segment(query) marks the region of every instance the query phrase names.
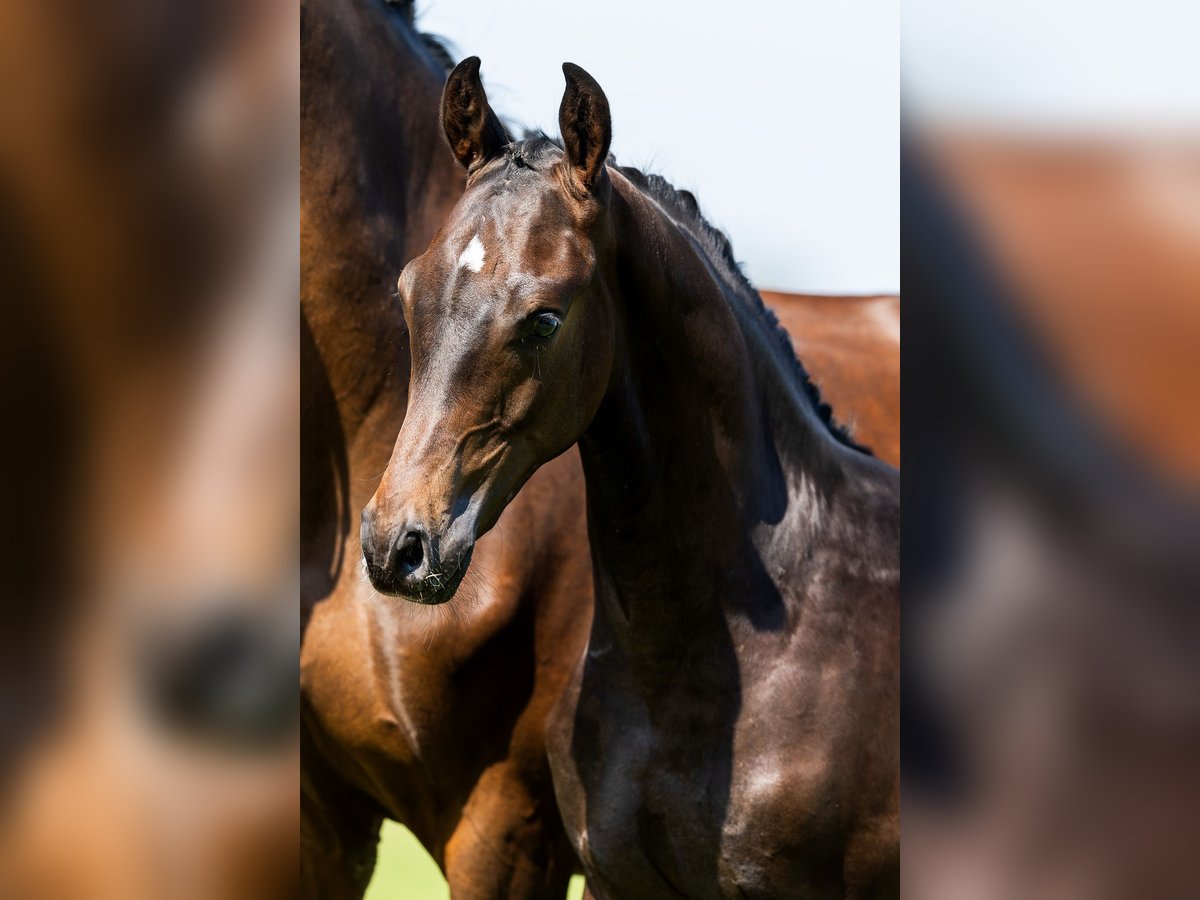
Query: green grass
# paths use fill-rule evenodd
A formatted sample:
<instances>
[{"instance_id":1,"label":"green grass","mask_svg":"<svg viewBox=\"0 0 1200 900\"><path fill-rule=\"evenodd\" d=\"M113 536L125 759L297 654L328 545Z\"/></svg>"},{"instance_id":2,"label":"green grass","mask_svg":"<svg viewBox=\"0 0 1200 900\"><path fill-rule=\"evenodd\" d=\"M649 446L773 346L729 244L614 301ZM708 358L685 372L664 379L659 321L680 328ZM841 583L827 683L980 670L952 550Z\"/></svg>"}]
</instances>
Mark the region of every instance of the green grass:
<instances>
[{"instance_id":1,"label":"green grass","mask_svg":"<svg viewBox=\"0 0 1200 900\"><path fill-rule=\"evenodd\" d=\"M385 821L381 834L376 868L364 900L450 900L448 887L436 864L409 831L397 823ZM572 881L567 896L568 900L581 900L584 880L577 875Z\"/></svg>"},{"instance_id":2,"label":"green grass","mask_svg":"<svg viewBox=\"0 0 1200 900\"><path fill-rule=\"evenodd\" d=\"M364 900L449 900L449 890L440 870L415 837L404 827L391 821L385 821L381 833L376 867Z\"/></svg>"}]
</instances>

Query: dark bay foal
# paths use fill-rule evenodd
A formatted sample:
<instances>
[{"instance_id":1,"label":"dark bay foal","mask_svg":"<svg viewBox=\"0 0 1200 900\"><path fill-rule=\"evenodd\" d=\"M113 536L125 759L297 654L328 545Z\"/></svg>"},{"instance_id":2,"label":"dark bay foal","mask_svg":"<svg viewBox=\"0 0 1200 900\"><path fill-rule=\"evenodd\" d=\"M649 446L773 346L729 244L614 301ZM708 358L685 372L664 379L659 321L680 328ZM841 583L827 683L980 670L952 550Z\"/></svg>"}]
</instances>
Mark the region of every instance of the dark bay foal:
<instances>
[{"instance_id":1,"label":"dark bay foal","mask_svg":"<svg viewBox=\"0 0 1200 900\"><path fill-rule=\"evenodd\" d=\"M406 266L399 287L411 333L412 373L409 410L387 471L365 515L371 544L403 551L372 560L374 577L395 593L428 602L448 601L470 563L473 549L531 474L578 441L584 464L597 603L590 642L547 731L556 791L567 827L597 897L882 897L899 893L899 474L856 448L832 422L778 326L736 268L724 237L702 221L693 198L654 177L607 163L611 126L607 99L592 77L569 63L560 115L563 149L543 138L508 144L487 104L474 59L452 73L443 97L443 126L469 172L466 192L427 252Z\"/></svg>"}]
</instances>

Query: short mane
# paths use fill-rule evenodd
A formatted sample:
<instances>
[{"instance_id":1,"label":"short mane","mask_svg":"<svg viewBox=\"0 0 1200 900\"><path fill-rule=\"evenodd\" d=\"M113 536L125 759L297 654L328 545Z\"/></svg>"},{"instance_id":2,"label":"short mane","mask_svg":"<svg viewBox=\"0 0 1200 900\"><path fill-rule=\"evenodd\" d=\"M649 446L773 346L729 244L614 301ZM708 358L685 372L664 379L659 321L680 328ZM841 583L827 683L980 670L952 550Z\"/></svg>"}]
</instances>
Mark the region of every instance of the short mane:
<instances>
[{"instance_id":1,"label":"short mane","mask_svg":"<svg viewBox=\"0 0 1200 900\"><path fill-rule=\"evenodd\" d=\"M615 168L658 205L677 225L685 229L702 249L727 282L754 313L762 327L774 337L776 345L812 406L819 420L839 443L864 453L870 453L870 449L857 443L847 428L835 420L830 405L822 399L819 389L797 356L790 337L773 311L765 305L758 291L752 286L734 257L732 246L727 236L704 218L695 196L689 191L676 188L660 175L644 173L634 167L618 165L610 154L608 165ZM540 132L532 131L525 134L524 140L510 144L506 152L513 164L520 166L535 164L556 150L562 152L561 143Z\"/></svg>"}]
</instances>

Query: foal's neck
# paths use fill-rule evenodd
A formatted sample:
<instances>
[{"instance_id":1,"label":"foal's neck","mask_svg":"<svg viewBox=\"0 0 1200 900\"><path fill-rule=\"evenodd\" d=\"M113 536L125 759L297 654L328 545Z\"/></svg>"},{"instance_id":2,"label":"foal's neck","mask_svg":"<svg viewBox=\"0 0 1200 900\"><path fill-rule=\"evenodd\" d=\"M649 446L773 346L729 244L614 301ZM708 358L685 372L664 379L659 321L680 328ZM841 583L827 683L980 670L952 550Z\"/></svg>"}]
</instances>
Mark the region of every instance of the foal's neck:
<instances>
[{"instance_id":1,"label":"foal's neck","mask_svg":"<svg viewBox=\"0 0 1200 900\"><path fill-rule=\"evenodd\" d=\"M843 456L786 364L760 312L731 292L738 289L688 231L619 175L614 175L611 213L620 248L605 278L617 319L615 364L609 390L581 445L588 484L592 544L599 575L598 592L610 618L626 621L638 635L700 633L705 622L719 628L738 615L760 620L764 605L780 606L765 548L777 526L788 528L798 555L820 520L818 484L837 483Z\"/></svg>"}]
</instances>

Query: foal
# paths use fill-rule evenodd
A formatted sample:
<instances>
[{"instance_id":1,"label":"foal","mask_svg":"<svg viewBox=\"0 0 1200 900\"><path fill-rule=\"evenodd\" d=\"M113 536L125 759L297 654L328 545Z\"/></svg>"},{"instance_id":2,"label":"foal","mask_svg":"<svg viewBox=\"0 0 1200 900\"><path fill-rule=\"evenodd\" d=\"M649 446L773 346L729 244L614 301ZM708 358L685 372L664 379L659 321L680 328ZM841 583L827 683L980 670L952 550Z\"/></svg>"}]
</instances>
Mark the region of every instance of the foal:
<instances>
[{"instance_id":1,"label":"foal","mask_svg":"<svg viewBox=\"0 0 1200 900\"><path fill-rule=\"evenodd\" d=\"M560 809L596 897L870 897L898 895L899 474L858 450L833 423L779 328L737 269L724 238L701 219L692 200L657 178L607 164L611 127L607 99L590 75L568 63L560 115L563 149L543 138L508 144L496 128L477 74L478 60L467 60L452 73L443 96L443 127L469 172L466 192L427 252L407 265L398 283L412 339L411 401L391 462L365 517L374 533L363 546L394 548L369 560L375 577L395 593L424 602L448 601L469 565L473 548L533 472L578 441L585 469L597 605L588 648L552 717L548 740Z\"/></svg>"}]
</instances>

